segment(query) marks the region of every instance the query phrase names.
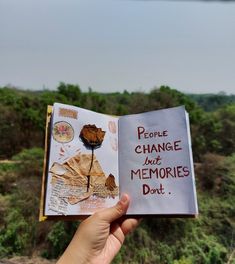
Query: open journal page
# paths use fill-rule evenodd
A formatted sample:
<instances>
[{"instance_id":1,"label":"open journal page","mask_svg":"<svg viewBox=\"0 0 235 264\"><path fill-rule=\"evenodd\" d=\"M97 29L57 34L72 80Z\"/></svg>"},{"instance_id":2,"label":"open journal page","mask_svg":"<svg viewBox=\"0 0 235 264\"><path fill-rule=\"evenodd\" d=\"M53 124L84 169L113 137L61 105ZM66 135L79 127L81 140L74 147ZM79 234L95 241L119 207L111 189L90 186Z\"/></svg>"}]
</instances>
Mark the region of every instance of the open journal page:
<instances>
[{"instance_id":1,"label":"open journal page","mask_svg":"<svg viewBox=\"0 0 235 264\"><path fill-rule=\"evenodd\" d=\"M191 147L189 132L188 119L184 107L177 107L166 109L139 114L124 116L119 119L119 162L120 192L129 194L131 199L131 203L127 213L144 215L147 214L170 215L194 215L198 213L197 206L194 177Z\"/></svg>"},{"instance_id":2,"label":"open journal page","mask_svg":"<svg viewBox=\"0 0 235 264\"><path fill-rule=\"evenodd\" d=\"M56 103L53 107L51 130L51 138L46 190L45 215L49 216L62 215L88 215L99 209L109 207L113 205L117 202L119 197L118 160L118 118L94 112L77 107Z\"/></svg>"}]
</instances>

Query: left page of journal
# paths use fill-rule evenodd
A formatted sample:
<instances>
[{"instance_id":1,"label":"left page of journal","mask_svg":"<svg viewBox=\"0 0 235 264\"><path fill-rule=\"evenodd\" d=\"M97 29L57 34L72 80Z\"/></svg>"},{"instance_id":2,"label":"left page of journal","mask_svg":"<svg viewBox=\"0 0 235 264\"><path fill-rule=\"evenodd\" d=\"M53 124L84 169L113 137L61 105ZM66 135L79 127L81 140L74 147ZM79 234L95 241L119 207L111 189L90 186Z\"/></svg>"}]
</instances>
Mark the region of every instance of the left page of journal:
<instances>
[{"instance_id":1,"label":"left page of journal","mask_svg":"<svg viewBox=\"0 0 235 264\"><path fill-rule=\"evenodd\" d=\"M50 144L47 174L45 204L45 216L55 216L68 215L72 216L85 215L90 215L96 210L112 206L118 201L119 197L118 158L118 118L116 117L98 113L78 107L63 104L55 103L53 107L52 117L50 131Z\"/></svg>"}]
</instances>

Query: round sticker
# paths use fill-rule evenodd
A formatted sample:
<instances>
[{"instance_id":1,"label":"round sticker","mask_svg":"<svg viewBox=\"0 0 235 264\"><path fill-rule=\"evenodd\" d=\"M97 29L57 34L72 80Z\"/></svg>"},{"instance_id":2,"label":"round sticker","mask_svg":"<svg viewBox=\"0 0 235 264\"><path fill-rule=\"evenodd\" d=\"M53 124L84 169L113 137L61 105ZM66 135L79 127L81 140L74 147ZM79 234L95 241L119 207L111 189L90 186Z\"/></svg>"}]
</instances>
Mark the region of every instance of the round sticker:
<instances>
[{"instance_id":1,"label":"round sticker","mask_svg":"<svg viewBox=\"0 0 235 264\"><path fill-rule=\"evenodd\" d=\"M68 123L64 121L59 121L61 122L56 122L53 127L53 137L57 142L64 143L70 142L74 137L74 131L71 125Z\"/></svg>"}]
</instances>

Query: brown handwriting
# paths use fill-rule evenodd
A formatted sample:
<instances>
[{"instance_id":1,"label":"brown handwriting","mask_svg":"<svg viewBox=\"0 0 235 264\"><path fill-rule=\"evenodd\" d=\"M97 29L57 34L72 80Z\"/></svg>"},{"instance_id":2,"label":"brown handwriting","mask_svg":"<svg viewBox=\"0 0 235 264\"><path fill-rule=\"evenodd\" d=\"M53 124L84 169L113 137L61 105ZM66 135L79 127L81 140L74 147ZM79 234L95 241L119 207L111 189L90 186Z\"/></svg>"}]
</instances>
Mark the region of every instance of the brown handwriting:
<instances>
[{"instance_id":1,"label":"brown handwriting","mask_svg":"<svg viewBox=\"0 0 235 264\"><path fill-rule=\"evenodd\" d=\"M145 130L145 128L141 126L139 126L138 128L137 126L137 130L138 138L139 140L143 138L145 139L152 138L160 137L164 137L168 136L168 132L167 130L161 131L152 131L150 132Z\"/></svg>"}]
</instances>

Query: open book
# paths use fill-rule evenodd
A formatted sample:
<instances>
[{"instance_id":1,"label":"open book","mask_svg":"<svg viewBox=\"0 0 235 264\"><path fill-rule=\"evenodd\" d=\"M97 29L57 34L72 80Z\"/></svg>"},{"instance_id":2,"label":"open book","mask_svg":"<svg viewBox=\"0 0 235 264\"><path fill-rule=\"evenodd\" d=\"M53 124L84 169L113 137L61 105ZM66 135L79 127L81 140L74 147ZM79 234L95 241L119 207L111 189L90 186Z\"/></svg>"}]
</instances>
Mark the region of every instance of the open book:
<instances>
[{"instance_id":1,"label":"open book","mask_svg":"<svg viewBox=\"0 0 235 264\"><path fill-rule=\"evenodd\" d=\"M89 215L102 208L110 207L116 203L122 193L127 193L131 200L127 213L129 215L191 216L196 216L198 212L193 165L190 132L188 115L183 106L137 114L118 117L102 114L70 105L55 103L48 113L48 126L47 133L48 145L45 160L40 219L44 217Z\"/></svg>"}]
</instances>

